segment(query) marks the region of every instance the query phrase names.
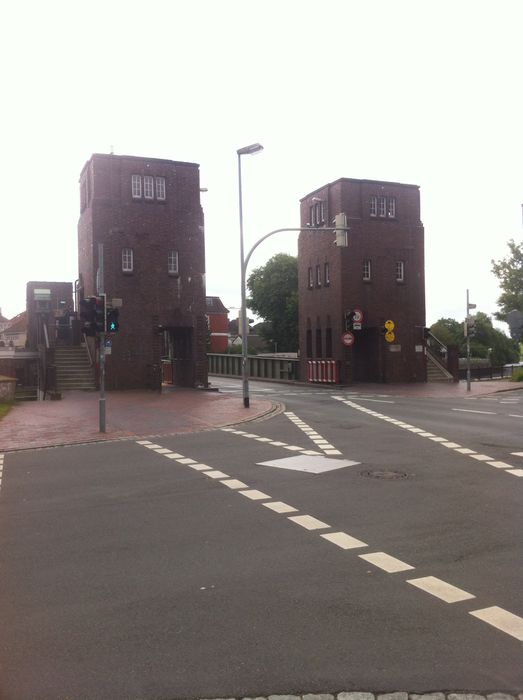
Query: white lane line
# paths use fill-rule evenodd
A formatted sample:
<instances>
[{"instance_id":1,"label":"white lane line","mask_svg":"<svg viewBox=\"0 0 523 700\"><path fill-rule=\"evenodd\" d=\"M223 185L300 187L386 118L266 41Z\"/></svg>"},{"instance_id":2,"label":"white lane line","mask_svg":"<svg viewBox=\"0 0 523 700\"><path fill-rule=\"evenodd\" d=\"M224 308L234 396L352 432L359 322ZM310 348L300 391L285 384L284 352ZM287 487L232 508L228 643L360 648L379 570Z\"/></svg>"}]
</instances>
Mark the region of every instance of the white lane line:
<instances>
[{"instance_id":1,"label":"white lane line","mask_svg":"<svg viewBox=\"0 0 523 700\"><path fill-rule=\"evenodd\" d=\"M360 400L375 402L386 403L394 404L395 402L396 401L389 400L377 399L362 397L357 397L359 401Z\"/></svg>"},{"instance_id":2,"label":"white lane line","mask_svg":"<svg viewBox=\"0 0 523 700\"><path fill-rule=\"evenodd\" d=\"M140 440L135 442L140 445L145 445L152 444L151 441L147 440Z\"/></svg>"},{"instance_id":3,"label":"white lane line","mask_svg":"<svg viewBox=\"0 0 523 700\"><path fill-rule=\"evenodd\" d=\"M478 454L474 453L476 454L471 454L469 455L470 457L479 461L487 462L489 461L493 461L493 458L489 456L482 454Z\"/></svg>"},{"instance_id":4,"label":"white lane line","mask_svg":"<svg viewBox=\"0 0 523 700\"><path fill-rule=\"evenodd\" d=\"M523 415L513 414L507 414L510 416L508 417L523 418Z\"/></svg>"},{"instance_id":5,"label":"white lane line","mask_svg":"<svg viewBox=\"0 0 523 700\"><path fill-rule=\"evenodd\" d=\"M444 581L434 576L429 576L420 578L407 580L407 582L432 595L448 603L453 603L475 598L475 596Z\"/></svg>"},{"instance_id":6,"label":"white lane line","mask_svg":"<svg viewBox=\"0 0 523 700\"><path fill-rule=\"evenodd\" d=\"M265 442L271 442L271 438L262 437L258 437L257 439L256 437L256 441Z\"/></svg>"},{"instance_id":7,"label":"white lane line","mask_svg":"<svg viewBox=\"0 0 523 700\"><path fill-rule=\"evenodd\" d=\"M471 611L468 613L519 640L523 642L523 618L516 615L497 606Z\"/></svg>"},{"instance_id":8,"label":"white lane line","mask_svg":"<svg viewBox=\"0 0 523 700\"><path fill-rule=\"evenodd\" d=\"M322 451L327 454L342 454L333 445L315 430L302 420L293 412L285 410L284 415L292 422Z\"/></svg>"},{"instance_id":9,"label":"white lane line","mask_svg":"<svg viewBox=\"0 0 523 700\"><path fill-rule=\"evenodd\" d=\"M467 409L455 408L451 409L454 411L463 412L467 412L479 414L494 415L498 415L494 412L477 410Z\"/></svg>"},{"instance_id":10,"label":"white lane line","mask_svg":"<svg viewBox=\"0 0 523 700\"><path fill-rule=\"evenodd\" d=\"M285 503L280 501L275 501L277 502L273 502L263 503L262 505L278 513L282 513L297 512L297 509Z\"/></svg>"},{"instance_id":11,"label":"white lane line","mask_svg":"<svg viewBox=\"0 0 523 700\"><path fill-rule=\"evenodd\" d=\"M374 552L374 553L358 555L359 557L372 564L382 569L388 573L394 573L413 569L416 568L406 563L383 552Z\"/></svg>"},{"instance_id":12,"label":"white lane line","mask_svg":"<svg viewBox=\"0 0 523 700\"><path fill-rule=\"evenodd\" d=\"M523 457L523 452L512 452L511 455L522 457Z\"/></svg>"},{"instance_id":13,"label":"white lane line","mask_svg":"<svg viewBox=\"0 0 523 700\"><path fill-rule=\"evenodd\" d=\"M496 468L505 469L512 469L512 465L510 465L504 462L500 461L491 461L486 463Z\"/></svg>"},{"instance_id":14,"label":"white lane line","mask_svg":"<svg viewBox=\"0 0 523 700\"><path fill-rule=\"evenodd\" d=\"M329 525L311 516L307 515L302 515L300 516L289 516L288 519L303 527L308 530L313 530L318 529L329 528Z\"/></svg>"},{"instance_id":15,"label":"white lane line","mask_svg":"<svg viewBox=\"0 0 523 700\"><path fill-rule=\"evenodd\" d=\"M523 477L523 469L513 469L509 470L506 470L506 472L518 477Z\"/></svg>"},{"instance_id":16,"label":"white lane line","mask_svg":"<svg viewBox=\"0 0 523 700\"><path fill-rule=\"evenodd\" d=\"M215 470L211 470L209 471L204 471L203 473L207 476L213 479L225 479L229 478L229 475L222 472L223 471Z\"/></svg>"},{"instance_id":17,"label":"white lane line","mask_svg":"<svg viewBox=\"0 0 523 700\"><path fill-rule=\"evenodd\" d=\"M144 444L145 447L149 449L155 449L160 448L163 446L154 443L150 443L148 444Z\"/></svg>"},{"instance_id":18,"label":"white lane line","mask_svg":"<svg viewBox=\"0 0 523 700\"><path fill-rule=\"evenodd\" d=\"M436 436L429 438L429 439L435 442L444 443L444 442L448 442L447 438L445 438Z\"/></svg>"},{"instance_id":19,"label":"white lane line","mask_svg":"<svg viewBox=\"0 0 523 700\"><path fill-rule=\"evenodd\" d=\"M158 448L154 450L159 454L168 454L173 452L169 449L165 448Z\"/></svg>"},{"instance_id":20,"label":"white lane line","mask_svg":"<svg viewBox=\"0 0 523 700\"><path fill-rule=\"evenodd\" d=\"M179 463L188 465L196 463L196 460L189 458L183 458L175 460L179 462Z\"/></svg>"},{"instance_id":21,"label":"white lane line","mask_svg":"<svg viewBox=\"0 0 523 700\"><path fill-rule=\"evenodd\" d=\"M446 447L450 449L454 449L459 448L462 446L460 444L453 442L442 442L441 444Z\"/></svg>"},{"instance_id":22,"label":"white lane line","mask_svg":"<svg viewBox=\"0 0 523 700\"><path fill-rule=\"evenodd\" d=\"M192 469L196 470L197 471L204 471L211 470L213 469L209 466L205 464L201 463L197 463L193 464L189 464L188 466Z\"/></svg>"},{"instance_id":23,"label":"white lane line","mask_svg":"<svg viewBox=\"0 0 523 700\"><path fill-rule=\"evenodd\" d=\"M302 451L302 448L297 446L291 445L285 445L284 448L285 449L292 451Z\"/></svg>"},{"instance_id":24,"label":"white lane line","mask_svg":"<svg viewBox=\"0 0 523 700\"><path fill-rule=\"evenodd\" d=\"M252 500L259 500L270 499L270 496L258 490L252 489L238 492Z\"/></svg>"},{"instance_id":25,"label":"white lane line","mask_svg":"<svg viewBox=\"0 0 523 700\"><path fill-rule=\"evenodd\" d=\"M469 455L476 454L476 452L475 451L468 448L464 448L462 447L460 448L456 448L456 452L458 452L462 454Z\"/></svg>"},{"instance_id":26,"label":"white lane line","mask_svg":"<svg viewBox=\"0 0 523 700\"><path fill-rule=\"evenodd\" d=\"M323 538L331 542L341 548L345 550L359 548L368 546L367 544L343 532L336 532L334 533L329 533L319 535Z\"/></svg>"},{"instance_id":27,"label":"white lane line","mask_svg":"<svg viewBox=\"0 0 523 700\"><path fill-rule=\"evenodd\" d=\"M170 452L171 453L166 453L165 456L170 459L179 459L184 457L184 455L178 453Z\"/></svg>"},{"instance_id":28,"label":"white lane line","mask_svg":"<svg viewBox=\"0 0 523 700\"><path fill-rule=\"evenodd\" d=\"M229 479L227 480L223 480L219 481L226 486L231 489L238 489L243 488L243 489L247 488L247 484L239 480L235 479Z\"/></svg>"}]
</instances>

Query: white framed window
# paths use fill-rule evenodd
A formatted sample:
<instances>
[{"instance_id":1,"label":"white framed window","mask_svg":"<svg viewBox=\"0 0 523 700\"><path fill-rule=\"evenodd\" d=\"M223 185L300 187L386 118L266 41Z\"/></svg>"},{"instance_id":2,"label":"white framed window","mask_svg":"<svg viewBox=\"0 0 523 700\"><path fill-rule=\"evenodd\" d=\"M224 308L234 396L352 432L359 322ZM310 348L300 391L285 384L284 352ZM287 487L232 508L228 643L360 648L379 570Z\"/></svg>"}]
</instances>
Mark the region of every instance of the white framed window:
<instances>
[{"instance_id":1,"label":"white framed window","mask_svg":"<svg viewBox=\"0 0 523 700\"><path fill-rule=\"evenodd\" d=\"M402 261L396 261L396 281L399 282L404 282L404 262Z\"/></svg>"},{"instance_id":2,"label":"white framed window","mask_svg":"<svg viewBox=\"0 0 523 700\"><path fill-rule=\"evenodd\" d=\"M321 267L318 263L318 265L316 265L316 287L321 287Z\"/></svg>"},{"instance_id":3,"label":"white framed window","mask_svg":"<svg viewBox=\"0 0 523 700\"><path fill-rule=\"evenodd\" d=\"M329 263L325 261L324 266L324 283L325 287L330 285L330 272Z\"/></svg>"},{"instance_id":4,"label":"white framed window","mask_svg":"<svg viewBox=\"0 0 523 700\"><path fill-rule=\"evenodd\" d=\"M174 250L170 250L168 253L168 274L178 274L179 269L178 264L178 252Z\"/></svg>"},{"instance_id":5,"label":"white framed window","mask_svg":"<svg viewBox=\"0 0 523 700\"><path fill-rule=\"evenodd\" d=\"M313 273L313 269L314 268L310 267L308 269L308 287L312 289L314 285Z\"/></svg>"},{"instance_id":6,"label":"white framed window","mask_svg":"<svg viewBox=\"0 0 523 700\"><path fill-rule=\"evenodd\" d=\"M164 201L166 198L166 192L165 177L156 177L156 196L157 200Z\"/></svg>"},{"instance_id":7,"label":"white framed window","mask_svg":"<svg viewBox=\"0 0 523 700\"><path fill-rule=\"evenodd\" d=\"M394 197L389 197L387 201L388 204L387 209L387 216L390 218L395 218L396 214L396 198Z\"/></svg>"},{"instance_id":8,"label":"white framed window","mask_svg":"<svg viewBox=\"0 0 523 700\"><path fill-rule=\"evenodd\" d=\"M363 280L366 281L370 281L371 279L371 260L368 259L363 261Z\"/></svg>"},{"instance_id":9,"label":"white framed window","mask_svg":"<svg viewBox=\"0 0 523 700\"><path fill-rule=\"evenodd\" d=\"M133 272L133 248L122 248L122 272Z\"/></svg>"},{"instance_id":10,"label":"white framed window","mask_svg":"<svg viewBox=\"0 0 523 700\"><path fill-rule=\"evenodd\" d=\"M379 197L378 198L378 213L379 217L386 217L386 201L387 203L386 197L382 196L381 196Z\"/></svg>"},{"instance_id":11,"label":"white framed window","mask_svg":"<svg viewBox=\"0 0 523 700\"><path fill-rule=\"evenodd\" d=\"M309 222L312 227L314 224L314 207L312 204L309 208Z\"/></svg>"},{"instance_id":12,"label":"white framed window","mask_svg":"<svg viewBox=\"0 0 523 700\"><path fill-rule=\"evenodd\" d=\"M154 199L154 178L151 176L144 176L144 195L145 199Z\"/></svg>"},{"instance_id":13,"label":"white framed window","mask_svg":"<svg viewBox=\"0 0 523 700\"><path fill-rule=\"evenodd\" d=\"M142 197L142 179L140 175L132 175L132 196L135 200Z\"/></svg>"},{"instance_id":14,"label":"white framed window","mask_svg":"<svg viewBox=\"0 0 523 700\"><path fill-rule=\"evenodd\" d=\"M371 217L376 217L378 209L377 198L376 196L371 196L369 200L369 212Z\"/></svg>"}]
</instances>

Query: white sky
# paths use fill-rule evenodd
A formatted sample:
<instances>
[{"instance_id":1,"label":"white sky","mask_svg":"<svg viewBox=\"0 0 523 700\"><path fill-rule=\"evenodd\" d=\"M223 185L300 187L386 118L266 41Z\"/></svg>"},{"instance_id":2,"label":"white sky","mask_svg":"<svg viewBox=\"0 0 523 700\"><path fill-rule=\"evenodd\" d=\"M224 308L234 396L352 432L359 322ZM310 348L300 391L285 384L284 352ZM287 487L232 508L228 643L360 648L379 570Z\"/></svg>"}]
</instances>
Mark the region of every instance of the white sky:
<instances>
[{"instance_id":1,"label":"white sky","mask_svg":"<svg viewBox=\"0 0 523 700\"><path fill-rule=\"evenodd\" d=\"M75 281L77 273L78 176L92 152L108 152L200 162L206 229L207 294L220 296L227 307L239 306L239 236L236 149L256 141L264 145L263 153L242 158L246 248L271 229L299 225L299 199L319 186L345 176L420 184L426 248L427 324L441 317L464 318L467 287L479 311L494 313L499 290L489 260L506 256L508 239L522 240L522 40L523 3L519 0L229 0L88 0L29 0L4 4L0 14L0 56L2 68L1 188L0 307L7 319L24 310L27 280ZM253 257L250 271L280 251L296 254L296 234L283 233L262 244Z\"/></svg>"}]
</instances>

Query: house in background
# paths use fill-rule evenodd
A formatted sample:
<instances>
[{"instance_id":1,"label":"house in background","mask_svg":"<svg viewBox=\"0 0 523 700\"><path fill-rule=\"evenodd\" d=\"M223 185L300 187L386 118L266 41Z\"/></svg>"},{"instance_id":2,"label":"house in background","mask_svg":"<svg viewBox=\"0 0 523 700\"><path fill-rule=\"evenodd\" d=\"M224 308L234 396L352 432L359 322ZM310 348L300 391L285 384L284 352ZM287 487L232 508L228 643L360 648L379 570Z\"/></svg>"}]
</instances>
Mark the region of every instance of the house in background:
<instances>
[{"instance_id":1,"label":"house in background","mask_svg":"<svg viewBox=\"0 0 523 700\"><path fill-rule=\"evenodd\" d=\"M420 217L419 186L392 182L343 178L309 193L301 201L301 227L330 228L337 213L345 213L348 225L347 247L335 246L333 231L302 231L299 236L298 251L299 285L299 322L302 377L307 377L309 370L328 365L317 362L328 360L335 371L336 380L343 383L362 382L426 382L426 363L424 333L425 319L424 230ZM345 316L357 310L359 322L351 329L346 329Z\"/></svg>"},{"instance_id":2,"label":"house in background","mask_svg":"<svg viewBox=\"0 0 523 700\"><path fill-rule=\"evenodd\" d=\"M0 340L2 340L7 347L22 348L26 348L27 332L27 311L23 311L12 319L11 319L0 333Z\"/></svg>"},{"instance_id":3,"label":"house in background","mask_svg":"<svg viewBox=\"0 0 523 700\"><path fill-rule=\"evenodd\" d=\"M221 353L226 352L228 345L229 338L228 323L228 309L224 306L219 297L213 296L206 296L206 314L208 323L210 338L210 346L209 351L213 353Z\"/></svg>"}]
</instances>

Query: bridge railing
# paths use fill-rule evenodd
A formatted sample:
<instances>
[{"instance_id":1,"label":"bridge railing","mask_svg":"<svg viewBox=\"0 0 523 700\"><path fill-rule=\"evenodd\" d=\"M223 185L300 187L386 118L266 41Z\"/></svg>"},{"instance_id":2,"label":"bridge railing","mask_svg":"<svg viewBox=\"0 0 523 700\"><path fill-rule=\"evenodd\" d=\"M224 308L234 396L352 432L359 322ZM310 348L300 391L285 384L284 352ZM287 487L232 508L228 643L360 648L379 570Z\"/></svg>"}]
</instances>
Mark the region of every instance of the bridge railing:
<instances>
[{"instance_id":1,"label":"bridge railing","mask_svg":"<svg viewBox=\"0 0 523 700\"><path fill-rule=\"evenodd\" d=\"M251 379L266 379L300 381L300 361L296 358L288 358L250 355L248 358L248 374ZM226 354L208 353L208 374L235 377L242 377L242 356L234 354Z\"/></svg>"}]
</instances>

